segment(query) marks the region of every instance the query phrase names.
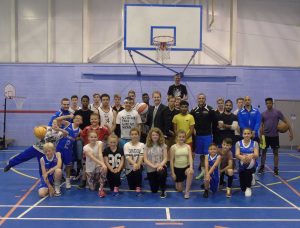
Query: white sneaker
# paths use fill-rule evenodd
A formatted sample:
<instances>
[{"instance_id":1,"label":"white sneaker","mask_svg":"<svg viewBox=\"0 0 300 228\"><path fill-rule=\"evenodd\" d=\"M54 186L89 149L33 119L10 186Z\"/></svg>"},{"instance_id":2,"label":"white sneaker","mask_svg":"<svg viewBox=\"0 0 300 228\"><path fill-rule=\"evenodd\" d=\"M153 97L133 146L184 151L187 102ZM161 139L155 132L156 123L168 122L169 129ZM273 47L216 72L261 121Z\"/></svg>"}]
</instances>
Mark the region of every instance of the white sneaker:
<instances>
[{"instance_id":1,"label":"white sneaker","mask_svg":"<svg viewBox=\"0 0 300 228\"><path fill-rule=\"evenodd\" d=\"M256 183L256 181L255 174L252 174L252 179L251 184L253 187Z\"/></svg>"},{"instance_id":2,"label":"white sneaker","mask_svg":"<svg viewBox=\"0 0 300 228\"><path fill-rule=\"evenodd\" d=\"M66 189L71 189L71 187L70 178L66 178L66 182L65 183Z\"/></svg>"},{"instance_id":3,"label":"white sneaker","mask_svg":"<svg viewBox=\"0 0 300 228\"><path fill-rule=\"evenodd\" d=\"M245 195L245 197L251 197L252 193L252 192L251 188L246 188Z\"/></svg>"}]
</instances>

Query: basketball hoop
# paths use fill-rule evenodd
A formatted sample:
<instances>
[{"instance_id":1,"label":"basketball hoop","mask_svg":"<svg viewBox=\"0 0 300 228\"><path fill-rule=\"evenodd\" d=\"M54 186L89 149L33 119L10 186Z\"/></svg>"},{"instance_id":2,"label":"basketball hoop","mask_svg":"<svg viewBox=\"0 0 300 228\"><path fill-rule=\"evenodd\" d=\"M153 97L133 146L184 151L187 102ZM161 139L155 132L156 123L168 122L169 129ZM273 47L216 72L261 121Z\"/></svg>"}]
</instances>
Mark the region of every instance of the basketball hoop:
<instances>
[{"instance_id":1,"label":"basketball hoop","mask_svg":"<svg viewBox=\"0 0 300 228\"><path fill-rule=\"evenodd\" d=\"M171 47L174 46L174 37L170 36L157 36L153 38L153 44L155 45L156 51L156 58L157 60L161 60L163 62L166 60L170 59L170 55Z\"/></svg>"},{"instance_id":2,"label":"basketball hoop","mask_svg":"<svg viewBox=\"0 0 300 228\"><path fill-rule=\"evenodd\" d=\"M10 99L13 99L16 105L16 109L18 110L22 110L23 109L23 105L26 98L27 97L25 97L15 96Z\"/></svg>"}]
</instances>

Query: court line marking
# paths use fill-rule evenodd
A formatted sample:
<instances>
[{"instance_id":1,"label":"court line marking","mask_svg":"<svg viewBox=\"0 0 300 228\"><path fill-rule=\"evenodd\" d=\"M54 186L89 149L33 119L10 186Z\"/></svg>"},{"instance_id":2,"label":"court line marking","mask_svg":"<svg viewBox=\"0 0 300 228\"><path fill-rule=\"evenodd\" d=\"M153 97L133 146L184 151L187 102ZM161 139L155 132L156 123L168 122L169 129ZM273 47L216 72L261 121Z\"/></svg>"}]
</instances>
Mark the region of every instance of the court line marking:
<instances>
[{"instance_id":1,"label":"court line marking","mask_svg":"<svg viewBox=\"0 0 300 228\"><path fill-rule=\"evenodd\" d=\"M171 220L163 219L123 219L97 218L45 218L47 217L41 218L24 218L10 217L12 218L8 218L8 220L25 220L46 221L119 221L140 222L160 222L164 221L169 222L173 221L176 222L216 222L214 221L223 222L247 222L245 221L254 222L300 222L300 219L264 219L266 218L260 219L209 219L169 219Z\"/></svg>"},{"instance_id":2,"label":"court line marking","mask_svg":"<svg viewBox=\"0 0 300 228\"><path fill-rule=\"evenodd\" d=\"M294 157L300 159L300 156L299 156L292 154L289 153L288 155L292 157Z\"/></svg>"},{"instance_id":3,"label":"court line marking","mask_svg":"<svg viewBox=\"0 0 300 228\"><path fill-rule=\"evenodd\" d=\"M255 210L259 209L268 210L293 210L298 208L292 207L287 207L281 206L283 207L276 207L272 206L268 207L267 206L261 207L237 207L239 206L233 207L228 207L224 206L214 207L209 206L201 207L176 207L172 206L166 207L153 207L133 206L78 206L73 206L55 205L43 206L45 205L41 205L39 206L35 206L35 208L59 208L80 209L150 209L148 210L155 209L167 209L165 208L174 209L236 209ZM31 205L20 205L17 207L22 208L28 208L33 206ZM11 207L14 205L0 205L0 209L2 207Z\"/></svg>"},{"instance_id":4,"label":"court line marking","mask_svg":"<svg viewBox=\"0 0 300 228\"><path fill-rule=\"evenodd\" d=\"M12 171L20 175L31 179L38 180L39 178L29 175L19 171L14 168L11 168Z\"/></svg>"},{"instance_id":5,"label":"court line marking","mask_svg":"<svg viewBox=\"0 0 300 228\"><path fill-rule=\"evenodd\" d=\"M41 180L37 180L31 187L22 197L6 214L1 220L0 222L0 226L4 224L7 219L9 219L9 217L18 207L29 195L34 189L38 184L40 181Z\"/></svg>"},{"instance_id":6,"label":"court line marking","mask_svg":"<svg viewBox=\"0 0 300 228\"><path fill-rule=\"evenodd\" d=\"M285 201L285 202L289 204L296 209L300 211L299 207L294 204L290 201L285 198L273 190L269 188L265 185L263 184L259 181L256 182L261 185L261 186L265 188L274 194L278 197Z\"/></svg>"},{"instance_id":7,"label":"court line marking","mask_svg":"<svg viewBox=\"0 0 300 228\"><path fill-rule=\"evenodd\" d=\"M167 220L171 220L170 210L171 209L167 207L166 209L165 207L166 213L166 218Z\"/></svg>"},{"instance_id":8,"label":"court line marking","mask_svg":"<svg viewBox=\"0 0 300 228\"><path fill-rule=\"evenodd\" d=\"M300 197L300 193L292 186L284 179L280 176L279 175L275 176L284 184L293 192L299 197ZM271 168L267 165L266 164L266 168L271 171L272 171Z\"/></svg>"}]
</instances>

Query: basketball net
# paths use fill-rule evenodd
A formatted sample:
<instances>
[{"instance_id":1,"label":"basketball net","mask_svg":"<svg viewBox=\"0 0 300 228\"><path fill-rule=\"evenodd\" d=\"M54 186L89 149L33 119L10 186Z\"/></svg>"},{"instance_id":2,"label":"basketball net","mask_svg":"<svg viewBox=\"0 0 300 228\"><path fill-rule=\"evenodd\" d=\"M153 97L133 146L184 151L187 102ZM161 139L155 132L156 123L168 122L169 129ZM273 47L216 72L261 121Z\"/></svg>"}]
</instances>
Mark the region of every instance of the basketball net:
<instances>
[{"instance_id":1,"label":"basketball net","mask_svg":"<svg viewBox=\"0 0 300 228\"><path fill-rule=\"evenodd\" d=\"M14 100L14 101L16 105L16 109L18 110L22 110L23 109L23 105L26 98L27 97L15 97L17 96L11 98Z\"/></svg>"},{"instance_id":2,"label":"basketball net","mask_svg":"<svg viewBox=\"0 0 300 228\"><path fill-rule=\"evenodd\" d=\"M165 61L170 59L170 55L171 47L174 46L174 38L170 36L157 36L153 38L153 42L155 46L156 50L156 58L158 61L161 60L163 64Z\"/></svg>"}]
</instances>

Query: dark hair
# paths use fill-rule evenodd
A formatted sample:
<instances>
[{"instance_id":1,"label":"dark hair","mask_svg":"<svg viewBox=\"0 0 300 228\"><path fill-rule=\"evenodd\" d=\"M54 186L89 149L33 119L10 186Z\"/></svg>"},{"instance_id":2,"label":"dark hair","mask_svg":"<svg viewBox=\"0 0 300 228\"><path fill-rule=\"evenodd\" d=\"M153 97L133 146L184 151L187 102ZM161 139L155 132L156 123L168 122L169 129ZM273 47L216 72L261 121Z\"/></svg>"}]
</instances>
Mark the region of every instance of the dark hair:
<instances>
[{"instance_id":1,"label":"dark hair","mask_svg":"<svg viewBox=\"0 0 300 228\"><path fill-rule=\"evenodd\" d=\"M187 101L183 100L180 102L180 106L185 105L189 106L189 103Z\"/></svg>"},{"instance_id":2,"label":"dark hair","mask_svg":"<svg viewBox=\"0 0 300 228\"><path fill-rule=\"evenodd\" d=\"M242 97L240 97L236 99L236 103L240 100L244 101L244 98Z\"/></svg>"},{"instance_id":3,"label":"dark hair","mask_svg":"<svg viewBox=\"0 0 300 228\"><path fill-rule=\"evenodd\" d=\"M62 98L61 100L61 104L63 101L69 101L69 99L67 98Z\"/></svg>"},{"instance_id":4,"label":"dark hair","mask_svg":"<svg viewBox=\"0 0 300 228\"><path fill-rule=\"evenodd\" d=\"M89 102L90 100L90 99L88 95L83 95L81 98L81 102L84 98L88 99Z\"/></svg>"},{"instance_id":5,"label":"dark hair","mask_svg":"<svg viewBox=\"0 0 300 228\"><path fill-rule=\"evenodd\" d=\"M228 99L225 101L225 105L227 102L231 102L229 103L233 104L232 100Z\"/></svg>"},{"instance_id":6,"label":"dark hair","mask_svg":"<svg viewBox=\"0 0 300 228\"><path fill-rule=\"evenodd\" d=\"M273 98L269 97L265 99L265 102L270 101L273 103Z\"/></svg>"},{"instance_id":7,"label":"dark hair","mask_svg":"<svg viewBox=\"0 0 300 228\"><path fill-rule=\"evenodd\" d=\"M233 142L231 138L224 138L222 142L228 144L232 145Z\"/></svg>"},{"instance_id":8,"label":"dark hair","mask_svg":"<svg viewBox=\"0 0 300 228\"><path fill-rule=\"evenodd\" d=\"M71 99L76 98L78 99L78 96L77 95L73 95L72 94Z\"/></svg>"},{"instance_id":9,"label":"dark hair","mask_svg":"<svg viewBox=\"0 0 300 228\"><path fill-rule=\"evenodd\" d=\"M147 93L143 93L142 96L149 96L149 94Z\"/></svg>"},{"instance_id":10,"label":"dark hair","mask_svg":"<svg viewBox=\"0 0 300 228\"><path fill-rule=\"evenodd\" d=\"M100 96L101 102L103 98L104 97L108 97L110 100L110 96L107 94L105 93Z\"/></svg>"},{"instance_id":11,"label":"dark hair","mask_svg":"<svg viewBox=\"0 0 300 228\"><path fill-rule=\"evenodd\" d=\"M208 148L212 147L213 146L217 147L218 149L218 145L215 143L211 143Z\"/></svg>"}]
</instances>

